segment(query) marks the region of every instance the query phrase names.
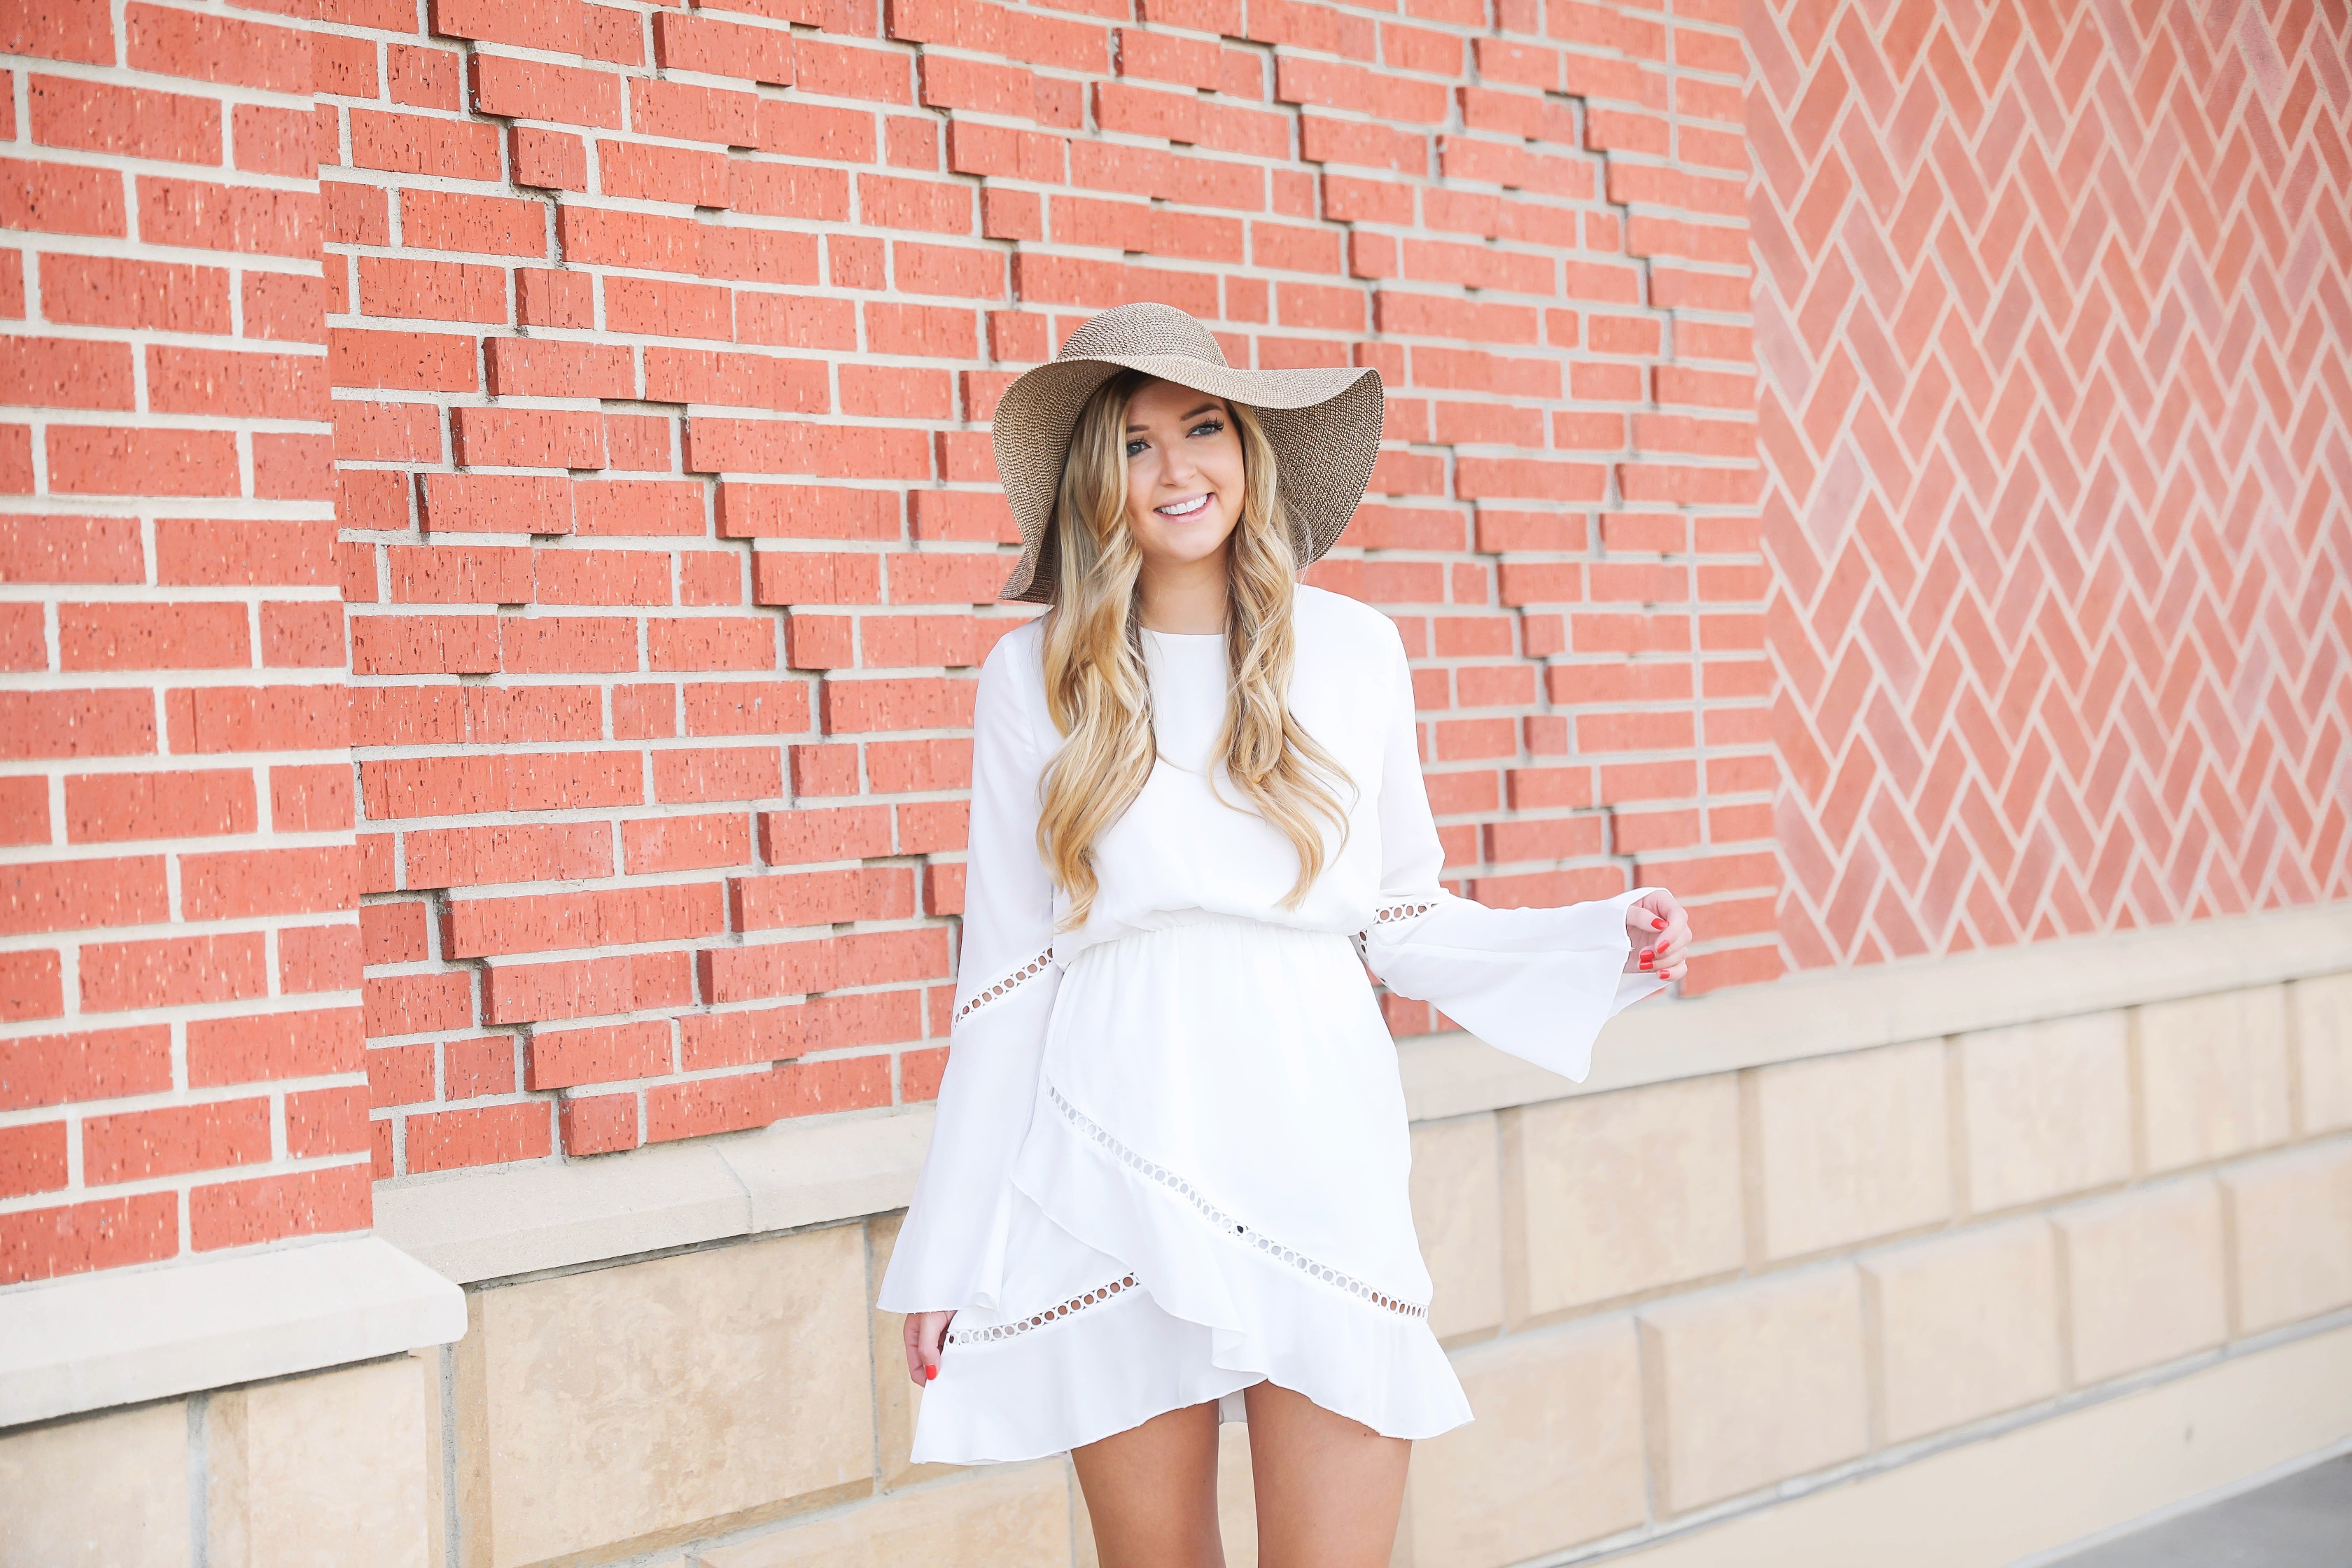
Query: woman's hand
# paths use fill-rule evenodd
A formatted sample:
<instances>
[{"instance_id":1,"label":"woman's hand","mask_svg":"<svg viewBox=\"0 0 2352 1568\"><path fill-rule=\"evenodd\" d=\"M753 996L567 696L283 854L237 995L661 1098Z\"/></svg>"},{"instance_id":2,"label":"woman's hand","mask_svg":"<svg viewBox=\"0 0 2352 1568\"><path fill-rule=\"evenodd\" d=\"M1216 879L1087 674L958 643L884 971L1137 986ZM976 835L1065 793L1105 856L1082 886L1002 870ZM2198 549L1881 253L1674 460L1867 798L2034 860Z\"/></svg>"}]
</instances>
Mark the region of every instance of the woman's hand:
<instances>
[{"instance_id":1,"label":"woman's hand","mask_svg":"<svg viewBox=\"0 0 2352 1568\"><path fill-rule=\"evenodd\" d=\"M903 1325L903 1335L910 1377L919 1387L937 1375L943 1338L955 1313L951 1310L936 1310L906 1315Z\"/></svg>"},{"instance_id":2,"label":"woman's hand","mask_svg":"<svg viewBox=\"0 0 2352 1568\"><path fill-rule=\"evenodd\" d=\"M1626 961L1625 973L1645 973L1668 982L1681 978L1686 972L1685 954L1691 937L1686 913L1669 891L1650 892L1626 907L1627 928L1633 949Z\"/></svg>"}]
</instances>

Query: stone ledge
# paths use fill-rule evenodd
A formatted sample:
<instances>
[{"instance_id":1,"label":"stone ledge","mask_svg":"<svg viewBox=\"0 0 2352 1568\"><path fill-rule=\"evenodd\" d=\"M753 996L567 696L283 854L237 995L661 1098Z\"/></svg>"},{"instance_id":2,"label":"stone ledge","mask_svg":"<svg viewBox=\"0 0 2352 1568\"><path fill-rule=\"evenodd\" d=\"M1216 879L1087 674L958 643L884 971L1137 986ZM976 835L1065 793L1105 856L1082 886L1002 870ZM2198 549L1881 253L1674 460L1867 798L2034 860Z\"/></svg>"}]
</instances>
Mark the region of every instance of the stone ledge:
<instances>
[{"instance_id":1,"label":"stone ledge","mask_svg":"<svg viewBox=\"0 0 2352 1568\"><path fill-rule=\"evenodd\" d=\"M1636 1004L1612 1025L1588 1080L1578 1085L1459 1034L1404 1041L1399 1052L1411 1118L1419 1122L1587 1094L2352 969L2352 904L2339 903L2128 932L2080 937L1782 979L1681 1002ZM593 1158L394 1181L375 1188L376 1231L461 1284L887 1212L908 1202L932 1124L927 1105L901 1112L856 1113Z\"/></svg>"},{"instance_id":2,"label":"stone ledge","mask_svg":"<svg viewBox=\"0 0 2352 1568\"><path fill-rule=\"evenodd\" d=\"M466 1331L463 1291L384 1240L354 1235L276 1250L139 1269L76 1276L0 1295L0 1427L345 1364L454 1342Z\"/></svg>"},{"instance_id":3,"label":"stone ledge","mask_svg":"<svg viewBox=\"0 0 2352 1568\"><path fill-rule=\"evenodd\" d=\"M379 1184L374 1194L376 1232L449 1279L462 1284L887 1212L908 1203L929 1134L933 1112L928 1105L903 1111L779 1122L764 1129L644 1148L625 1154Z\"/></svg>"},{"instance_id":4,"label":"stone ledge","mask_svg":"<svg viewBox=\"0 0 2352 1568\"><path fill-rule=\"evenodd\" d=\"M1574 1083L1459 1034L1409 1039L1399 1049L1411 1115L1421 1121L1974 1031L2020 1025L2352 970L2352 902L2340 902L2145 930L2077 937L1793 976L1668 1005L1653 999L1633 1005L1612 1025L1585 1082Z\"/></svg>"}]
</instances>

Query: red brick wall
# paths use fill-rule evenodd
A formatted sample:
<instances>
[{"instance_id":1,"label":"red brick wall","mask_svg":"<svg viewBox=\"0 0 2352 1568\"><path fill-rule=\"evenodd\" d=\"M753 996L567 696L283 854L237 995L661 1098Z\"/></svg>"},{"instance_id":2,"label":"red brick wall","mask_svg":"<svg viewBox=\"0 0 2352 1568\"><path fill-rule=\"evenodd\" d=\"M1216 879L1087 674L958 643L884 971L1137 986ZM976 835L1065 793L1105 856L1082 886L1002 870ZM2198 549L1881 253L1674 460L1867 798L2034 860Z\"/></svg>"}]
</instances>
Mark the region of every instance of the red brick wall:
<instances>
[{"instance_id":1,"label":"red brick wall","mask_svg":"<svg viewBox=\"0 0 2352 1568\"><path fill-rule=\"evenodd\" d=\"M338 165L324 173L352 662L378 1174L572 1154L930 1095L951 985L972 668L1015 617L993 604L1013 531L992 479L984 422L998 389L1088 312L1130 299L1165 299L1210 320L1244 363L1378 363L1396 395L1374 497L1317 580L1391 608L1423 659L1430 759L1459 875L1487 899L1559 901L1622 889L1636 858L1703 900L1728 886L1717 978L1770 972L1758 559L1753 542L1738 39L1725 5L1658 12L1441 3L1402 13L1276 3L1045 6L756 0L698 8L437 2L425 28L406 1L336 7L317 45Z\"/></svg>"},{"instance_id":2,"label":"red brick wall","mask_svg":"<svg viewBox=\"0 0 2352 1568\"><path fill-rule=\"evenodd\" d=\"M1752 200L1775 744L1786 779L1774 814L1788 878L1776 924L1791 964L1810 968L2147 925L2352 897L2351 446L2352 342L2352 25L2341 5L1877 5L1768 2L1750 6Z\"/></svg>"},{"instance_id":3,"label":"red brick wall","mask_svg":"<svg viewBox=\"0 0 2352 1568\"><path fill-rule=\"evenodd\" d=\"M56 2L0 8L10 92L0 154L0 1283L365 1226L370 1214L343 616L339 598L308 38L275 18L183 6Z\"/></svg>"},{"instance_id":4,"label":"red brick wall","mask_svg":"<svg viewBox=\"0 0 2352 1568\"><path fill-rule=\"evenodd\" d=\"M1 218L34 250L181 268L103 292L105 321L74 321L69 290L20 284L8 396L37 427L16 447L4 574L14 701L46 716L7 731L5 963L15 1015L0 1024L1 1281L366 1218L353 1156L362 1057L379 1177L588 1152L930 1095L940 1069L952 972L974 667L1022 612L995 605L1013 533L992 479L984 420L1003 383L1094 310L1165 299L1212 321L1237 363L1378 364L1391 389L1388 447L1363 511L1313 579L1390 610L1417 655L1433 795L1463 889L1490 901L1559 902L1664 881L1704 911L1703 986L1777 973L1764 563L1756 536L1740 41L1729 0L1657 6L1420 0L1399 10L1258 0L1101 0L1062 5L792 0L592 5L563 0L307 0L158 6L57 3L10 13L19 118ZM185 500L159 456L108 500L72 489L77 431L110 421L143 451L231 452ZM28 82L51 77L192 100L94 113L94 148L23 121ZM177 405L172 355L238 335L275 336ZM272 174L196 166L251 110ZM267 1010L316 1021L236 1030L237 1066L201 1067L214 1026ZM156 1214L135 1244L77 1242L104 1203ZM165 205L145 182L201 177L266 194ZM251 1192L238 1230L205 1228L215 1192ZM84 800L77 776L172 776ZM126 969L114 948L153 940L175 961ZM244 43L142 47L142 26ZM340 547L325 532L331 411ZM56 374L63 354L112 355L113 369ZM1439 1023L1419 1005L1391 1005L1401 1034Z\"/></svg>"}]
</instances>

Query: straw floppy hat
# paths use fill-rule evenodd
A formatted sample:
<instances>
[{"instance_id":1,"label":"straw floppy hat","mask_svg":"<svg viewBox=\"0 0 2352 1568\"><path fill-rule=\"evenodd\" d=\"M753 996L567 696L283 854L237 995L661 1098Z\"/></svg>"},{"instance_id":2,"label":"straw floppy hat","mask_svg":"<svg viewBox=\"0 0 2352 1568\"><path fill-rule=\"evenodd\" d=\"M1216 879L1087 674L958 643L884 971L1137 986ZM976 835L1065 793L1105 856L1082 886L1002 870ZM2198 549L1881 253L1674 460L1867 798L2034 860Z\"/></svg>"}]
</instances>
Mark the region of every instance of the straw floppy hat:
<instances>
[{"instance_id":1,"label":"straw floppy hat","mask_svg":"<svg viewBox=\"0 0 2352 1568\"><path fill-rule=\"evenodd\" d=\"M1002 484L1022 530L1023 551L999 598L1036 603L1051 602L1056 564L1048 531L1076 420L1093 392L1129 368L1253 407L1276 455L1278 485L1301 567L1319 557L1336 541L1363 494L1378 453L1384 397L1378 372L1370 367L1240 370L1230 367L1213 335L1193 317L1169 305L1136 302L1095 315L1073 331L1054 360L1020 374L1005 391L996 407L991 437Z\"/></svg>"}]
</instances>

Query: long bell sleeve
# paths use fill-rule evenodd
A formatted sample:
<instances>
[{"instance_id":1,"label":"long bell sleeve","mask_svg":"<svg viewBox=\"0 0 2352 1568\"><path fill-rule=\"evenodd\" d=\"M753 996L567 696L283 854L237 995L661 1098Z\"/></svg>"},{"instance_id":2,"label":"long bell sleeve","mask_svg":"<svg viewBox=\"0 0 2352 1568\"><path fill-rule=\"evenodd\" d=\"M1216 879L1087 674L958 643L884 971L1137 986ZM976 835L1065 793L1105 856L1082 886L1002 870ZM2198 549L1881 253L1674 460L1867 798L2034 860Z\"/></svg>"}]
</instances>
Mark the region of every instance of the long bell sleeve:
<instances>
[{"instance_id":1,"label":"long bell sleeve","mask_svg":"<svg viewBox=\"0 0 2352 1568\"><path fill-rule=\"evenodd\" d=\"M1438 881L1444 859L1423 777L1410 667L1401 638L1392 637L1385 674L1390 706L1379 804L1383 863L1378 908L1357 939L1358 951L1374 975L1401 996L1430 1003L1487 1044L1577 1081L1587 1077L1594 1038L1611 1016L1666 985L1650 973L1623 970L1633 946L1626 926L1628 905L1657 888L1639 885L1613 897L1555 908L1495 909L1449 892Z\"/></svg>"},{"instance_id":2,"label":"long bell sleeve","mask_svg":"<svg viewBox=\"0 0 2352 1568\"><path fill-rule=\"evenodd\" d=\"M1019 660L1037 658L1036 636L1024 630L1002 637L982 666L975 694L972 775L961 944L945 1068L929 1145L877 1300L882 1310L907 1312L992 1306L1001 1279L1012 1192L1008 1174L1033 1113L1046 1028L1062 971L1053 959L1054 887L1035 847L1039 780L1049 755L1036 730L1052 728Z\"/></svg>"}]
</instances>

